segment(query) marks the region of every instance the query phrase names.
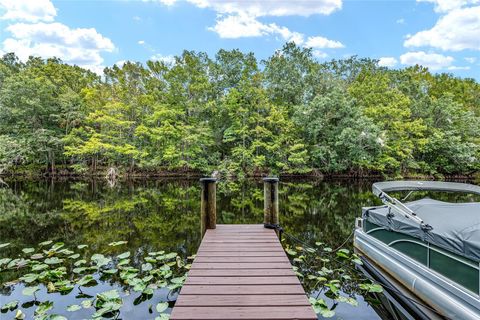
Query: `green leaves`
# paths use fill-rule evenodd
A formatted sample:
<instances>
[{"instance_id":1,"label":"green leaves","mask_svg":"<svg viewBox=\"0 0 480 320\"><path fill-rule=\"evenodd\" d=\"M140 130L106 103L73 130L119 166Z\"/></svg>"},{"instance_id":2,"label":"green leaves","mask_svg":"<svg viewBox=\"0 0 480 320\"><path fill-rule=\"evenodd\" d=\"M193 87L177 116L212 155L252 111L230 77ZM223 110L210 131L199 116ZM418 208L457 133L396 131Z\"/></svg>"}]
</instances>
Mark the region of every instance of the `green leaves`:
<instances>
[{"instance_id":1,"label":"green leaves","mask_svg":"<svg viewBox=\"0 0 480 320\"><path fill-rule=\"evenodd\" d=\"M360 288L367 291L368 292L379 293L383 291L383 287L377 284L368 283L364 283L359 285Z\"/></svg>"},{"instance_id":2,"label":"green leaves","mask_svg":"<svg viewBox=\"0 0 480 320\"><path fill-rule=\"evenodd\" d=\"M15 310L18 306L19 302L18 300L14 300L14 301L9 302L3 305L0 309L2 312L11 311Z\"/></svg>"},{"instance_id":3,"label":"green leaves","mask_svg":"<svg viewBox=\"0 0 480 320\"><path fill-rule=\"evenodd\" d=\"M320 314L321 314L322 317L327 318L333 317L336 313L334 311L329 309L324 299L315 299L314 297L310 297L309 300L313 308L315 313Z\"/></svg>"},{"instance_id":4,"label":"green leaves","mask_svg":"<svg viewBox=\"0 0 480 320\"><path fill-rule=\"evenodd\" d=\"M53 308L53 302L49 301L45 301L45 302L40 303L35 311L35 315L44 315L45 313Z\"/></svg>"},{"instance_id":5,"label":"green leaves","mask_svg":"<svg viewBox=\"0 0 480 320\"><path fill-rule=\"evenodd\" d=\"M130 257L130 252L128 251L126 252L125 252L117 256L118 259L125 259L129 257Z\"/></svg>"},{"instance_id":6,"label":"green leaves","mask_svg":"<svg viewBox=\"0 0 480 320\"><path fill-rule=\"evenodd\" d=\"M4 248L10 245L10 243L1 243L0 245L0 249L3 248Z\"/></svg>"},{"instance_id":7,"label":"green leaves","mask_svg":"<svg viewBox=\"0 0 480 320\"><path fill-rule=\"evenodd\" d=\"M84 286L88 284L96 281L93 277L92 275L86 275L80 279L76 282L79 286Z\"/></svg>"},{"instance_id":8,"label":"green leaves","mask_svg":"<svg viewBox=\"0 0 480 320\"><path fill-rule=\"evenodd\" d=\"M65 244L63 242L59 242L57 243L56 243L52 246L50 250L53 251L57 251L64 247Z\"/></svg>"},{"instance_id":9,"label":"green leaves","mask_svg":"<svg viewBox=\"0 0 480 320\"><path fill-rule=\"evenodd\" d=\"M119 241L115 242L109 243L109 246L117 246L121 245L126 244L129 242L127 241Z\"/></svg>"},{"instance_id":10,"label":"green leaves","mask_svg":"<svg viewBox=\"0 0 480 320\"><path fill-rule=\"evenodd\" d=\"M141 300L151 299L155 292L159 288L174 290L182 286L187 269L181 257L177 253L171 252L159 251L143 256L152 262L142 261L142 256L137 256L141 266L140 270L131 266L131 252L127 251L114 258L96 253L89 258L84 252L85 259L77 260L81 255L67 248L64 243L59 242L52 245L50 249L45 250L32 260L4 258L0 259L0 266L20 272L19 280L30 286L23 288L22 295L35 297L36 292L40 290L40 285L45 285L47 294L56 293L64 295L72 291L77 284L80 292L77 298L84 298L89 296L82 292L82 287L97 285L96 276L103 280L118 281L123 285L127 285L129 289L140 293ZM91 316L95 319L118 314L123 304L118 290L109 290L96 295L95 300L84 300L69 306L66 311L74 312L84 308L95 307L95 313ZM52 301L36 301L35 320L65 319L62 315L48 314L54 306ZM12 301L1 307L2 312L12 311L18 308L19 301ZM157 310L164 310L168 309L168 303L160 303ZM23 254L32 254L33 248L24 248ZM23 319L26 315L19 309L18 318ZM43 247L51 245L51 240L38 246ZM156 318L168 319L168 315L160 315ZM112 265L110 269L103 268L108 265ZM116 245L126 244L117 242Z\"/></svg>"},{"instance_id":11,"label":"green leaves","mask_svg":"<svg viewBox=\"0 0 480 320\"><path fill-rule=\"evenodd\" d=\"M67 307L67 311L72 312L78 311L79 310L83 308L79 305L71 305Z\"/></svg>"},{"instance_id":12,"label":"green leaves","mask_svg":"<svg viewBox=\"0 0 480 320\"><path fill-rule=\"evenodd\" d=\"M117 290L111 290L107 291L97 294L97 299L98 299L105 302L108 301L119 299L120 297Z\"/></svg>"},{"instance_id":13,"label":"green leaves","mask_svg":"<svg viewBox=\"0 0 480 320\"><path fill-rule=\"evenodd\" d=\"M47 241L46 241L39 243L39 246L43 247L48 245L54 242L50 240L49 240Z\"/></svg>"},{"instance_id":14,"label":"green leaves","mask_svg":"<svg viewBox=\"0 0 480 320\"><path fill-rule=\"evenodd\" d=\"M117 312L122 306L122 300L118 294L117 290L111 290L98 294L97 293L97 297L95 301L95 308L97 309L93 316L94 319L99 318L108 313Z\"/></svg>"},{"instance_id":15,"label":"green leaves","mask_svg":"<svg viewBox=\"0 0 480 320\"><path fill-rule=\"evenodd\" d=\"M156 305L156 311L159 313L161 313L165 311L169 306L170 305L166 302L161 302Z\"/></svg>"},{"instance_id":16,"label":"green leaves","mask_svg":"<svg viewBox=\"0 0 480 320\"><path fill-rule=\"evenodd\" d=\"M39 275L37 274L27 274L23 276L18 279L26 283L30 283L36 281L39 277Z\"/></svg>"},{"instance_id":17,"label":"green leaves","mask_svg":"<svg viewBox=\"0 0 480 320\"><path fill-rule=\"evenodd\" d=\"M56 257L51 257L53 258L48 258L44 260L45 263L49 265L60 264L63 262L63 259L60 259Z\"/></svg>"},{"instance_id":18,"label":"green leaves","mask_svg":"<svg viewBox=\"0 0 480 320\"><path fill-rule=\"evenodd\" d=\"M98 268L105 266L111 262L113 260L110 258L106 258L104 255L100 254L94 254L91 258L91 260L95 262Z\"/></svg>"},{"instance_id":19,"label":"green leaves","mask_svg":"<svg viewBox=\"0 0 480 320\"><path fill-rule=\"evenodd\" d=\"M22 290L22 294L27 296L31 296L35 294L39 289L39 287L38 286L35 286L31 287L27 287Z\"/></svg>"}]
</instances>

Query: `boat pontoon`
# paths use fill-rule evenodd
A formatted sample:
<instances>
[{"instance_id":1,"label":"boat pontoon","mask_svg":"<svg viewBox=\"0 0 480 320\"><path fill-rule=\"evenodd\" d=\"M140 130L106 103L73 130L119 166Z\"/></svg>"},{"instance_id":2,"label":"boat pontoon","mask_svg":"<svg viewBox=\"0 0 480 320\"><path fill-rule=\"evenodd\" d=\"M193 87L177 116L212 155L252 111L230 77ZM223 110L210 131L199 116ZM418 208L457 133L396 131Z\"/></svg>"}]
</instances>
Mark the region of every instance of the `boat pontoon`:
<instances>
[{"instance_id":1,"label":"boat pontoon","mask_svg":"<svg viewBox=\"0 0 480 320\"><path fill-rule=\"evenodd\" d=\"M460 192L480 195L480 187L468 184L445 182L407 181L373 183L373 193L381 199L384 205L380 206L363 208L362 218L357 218L354 242L355 249L369 267L374 268L376 273L384 273L385 278L390 278L397 285L396 291L427 310L432 310L441 317L452 319L480 319L480 202L451 203L426 198L409 202L400 201L387 193L402 191L409 191L408 197L413 191L427 191Z\"/></svg>"}]
</instances>

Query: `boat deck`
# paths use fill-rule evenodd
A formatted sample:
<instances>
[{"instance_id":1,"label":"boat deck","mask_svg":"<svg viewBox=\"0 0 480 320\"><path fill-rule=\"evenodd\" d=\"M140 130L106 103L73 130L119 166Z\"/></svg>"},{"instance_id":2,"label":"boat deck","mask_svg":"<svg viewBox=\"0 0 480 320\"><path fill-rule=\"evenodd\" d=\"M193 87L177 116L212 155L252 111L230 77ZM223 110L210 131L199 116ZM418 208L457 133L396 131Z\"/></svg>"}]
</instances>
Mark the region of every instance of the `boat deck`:
<instances>
[{"instance_id":1,"label":"boat deck","mask_svg":"<svg viewBox=\"0 0 480 320\"><path fill-rule=\"evenodd\" d=\"M200 246L194 262L172 312L170 319L174 320L197 319L272 319L284 319L313 320L317 318L298 279L294 273L292 267L274 230L266 229L261 225L217 225L216 229L207 230Z\"/></svg>"}]
</instances>

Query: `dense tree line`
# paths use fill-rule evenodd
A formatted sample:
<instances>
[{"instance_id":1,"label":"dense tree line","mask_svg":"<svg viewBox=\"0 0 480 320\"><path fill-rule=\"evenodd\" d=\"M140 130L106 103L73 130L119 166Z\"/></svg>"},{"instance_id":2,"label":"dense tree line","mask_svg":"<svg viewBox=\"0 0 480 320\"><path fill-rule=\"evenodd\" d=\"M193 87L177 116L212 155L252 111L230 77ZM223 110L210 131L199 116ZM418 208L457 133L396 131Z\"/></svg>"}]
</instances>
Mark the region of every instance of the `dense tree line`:
<instances>
[{"instance_id":1,"label":"dense tree line","mask_svg":"<svg viewBox=\"0 0 480 320\"><path fill-rule=\"evenodd\" d=\"M320 63L313 58L311 50L289 43L266 60L259 62L252 53L221 50L212 58L201 52L185 51L172 62L148 61L144 64L131 62L105 69L102 77L77 66L66 65L57 59L44 60L33 56L24 64L13 54L6 54L0 61L0 172L14 172L20 168L56 172L94 173L113 166L127 172L191 171L207 172L215 169L235 175L247 175L263 173L308 173L312 172L356 174L381 173L390 175L441 174L470 174L480 169L480 84L472 79L461 79L449 74L432 74L426 68L418 66L395 70L380 67L377 60L354 58Z\"/></svg>"}]
</instances>

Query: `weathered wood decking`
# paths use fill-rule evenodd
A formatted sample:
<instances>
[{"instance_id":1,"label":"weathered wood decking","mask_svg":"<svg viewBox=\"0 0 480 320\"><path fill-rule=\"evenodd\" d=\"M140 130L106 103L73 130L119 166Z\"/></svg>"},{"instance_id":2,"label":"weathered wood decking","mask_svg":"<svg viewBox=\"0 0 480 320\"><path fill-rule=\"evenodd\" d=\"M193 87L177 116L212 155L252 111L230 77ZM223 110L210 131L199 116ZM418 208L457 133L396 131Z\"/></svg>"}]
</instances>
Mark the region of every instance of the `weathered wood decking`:
<instances>
[{"instance_id":1,"label":"weathered wood decking","mask_svg":"<svg viewBox=\"0 0 480 320\"><path fill-rule=\"evenodd\" d=\"M266 229L261 225L217 225L216 229L207 230L180 294L171 315L171 320L200 319L297 319L313 320L317 318L310 305L301 284L297 278L274 230Z\"/></svg>"}]
</instances>

